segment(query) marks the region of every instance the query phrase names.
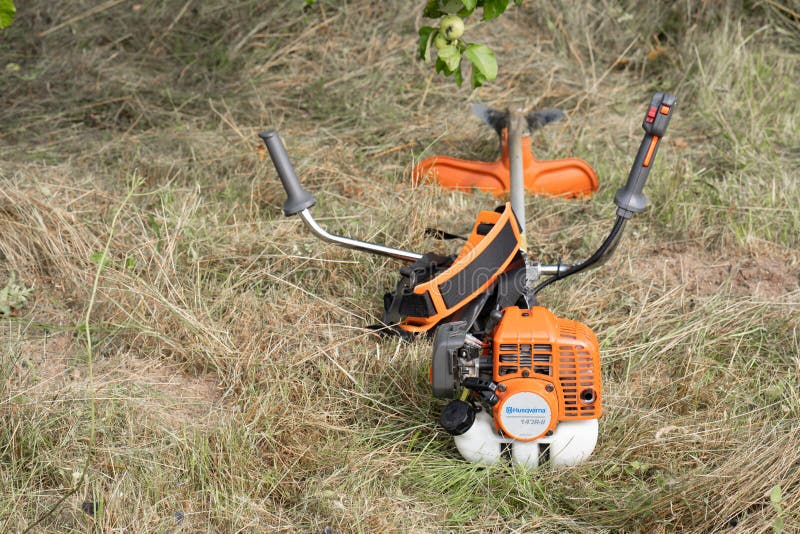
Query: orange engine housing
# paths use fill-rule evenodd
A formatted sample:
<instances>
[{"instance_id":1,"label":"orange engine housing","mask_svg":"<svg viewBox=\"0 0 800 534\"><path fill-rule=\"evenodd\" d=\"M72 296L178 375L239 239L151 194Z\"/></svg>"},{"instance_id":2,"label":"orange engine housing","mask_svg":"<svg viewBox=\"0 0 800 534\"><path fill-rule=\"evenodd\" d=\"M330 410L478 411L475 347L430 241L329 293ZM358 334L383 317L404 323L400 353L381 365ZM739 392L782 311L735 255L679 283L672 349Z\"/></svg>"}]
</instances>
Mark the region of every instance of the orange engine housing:
<instances>
[{"instance_id":1,"label":"orange engine housing","mask_svg":"<svg viewBox=\"0 0 800 534\"><path fill-rule=\"evenodd\" d=\"M559 422L600 418L602 413L601 374L598 340L592 330L582 323L557 317L544 307L536 306L529 309L510 307L503 310L503 316L495 328L492 337L493 379L498 386L496 392L499 400L492 409L496 426L507 436L522 441L532 441L550 434ZM505 405L511 398L524 399L528 406L540 406L540 408L514 408ZM545 413L549 410L549 419L525 419L525 413ZM510 416L515 418L513 427L508 416L515 410L524 414ZM518 425L527 421L535 421L527 427Z\"/></svg>"}]
</instances>

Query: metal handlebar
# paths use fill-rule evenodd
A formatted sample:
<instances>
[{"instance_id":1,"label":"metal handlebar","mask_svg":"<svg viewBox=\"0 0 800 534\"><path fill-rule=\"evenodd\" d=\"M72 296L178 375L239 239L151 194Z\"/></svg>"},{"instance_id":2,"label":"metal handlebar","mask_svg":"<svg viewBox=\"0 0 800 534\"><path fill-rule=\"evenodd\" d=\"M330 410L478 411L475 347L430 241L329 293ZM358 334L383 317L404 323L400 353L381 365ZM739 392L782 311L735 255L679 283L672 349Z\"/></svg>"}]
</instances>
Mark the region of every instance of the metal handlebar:
<instances>
[{"instance_id":1,"label":"metal handlebar","mask_svg":"<svg viewBox=\"0 0 800 534\"><path fill-rule=\"evenodd\" d=\"M657 92L652 99L643 123L645 134L625 186L618 190L615 197L618 219L612 231L598 250L587 260L577 265L537 265L538 274L554 277L534 288L536 293L551 283L604 261L615 249L625 222L646 207L647 203L643 190L660 141L664 135L677 100L674 96ZM314 195L303 188L290 161L285 147L277 131L267 130L259 134L266 146L287 195L283 209L286 216L298 214L314 235L327 242L347 248L385 256L405 261L413 262L422 258L422 254L336 235L329 233L315 221L309 210L316 202ZM525 205L517 198L517 205ZM520 225L524 229L524 220ZM518 207L519 212L525 211ZM514 213L519 217L521 213Z\"/></svg>"},{"instance_id":2,"label":"metal handlebar","mask_svg":"<svg viewBox=\"0 0 800 534\"><path fill-rule=\"evenodd\" d=\"M412 262L422 258L422 254L412 252L377 244L371 243L331 234L321 227L313 218L309 210L305 209L298 213L301 218L309 228L313 234L324 241L343 247L386 256L401 260Z\"/></svg>"},{"instance_id":3,"label":"metal handlebar","mask_svg":"<svg viewBox=\"0 0 800 534\"><path fill-rule=\"evenodd\" d=\"M321 227L314 219L309 210L316 202L314 195L302 187L290 161L285 147L277 131L267 130L259 134L267 148L287 196L283 209L286 216L298 214L314 235L326 242L332 243L342 247L382 255L401 260L413 262L421 258L421 254L331 234Z\"/></svg>"}]
</instances>

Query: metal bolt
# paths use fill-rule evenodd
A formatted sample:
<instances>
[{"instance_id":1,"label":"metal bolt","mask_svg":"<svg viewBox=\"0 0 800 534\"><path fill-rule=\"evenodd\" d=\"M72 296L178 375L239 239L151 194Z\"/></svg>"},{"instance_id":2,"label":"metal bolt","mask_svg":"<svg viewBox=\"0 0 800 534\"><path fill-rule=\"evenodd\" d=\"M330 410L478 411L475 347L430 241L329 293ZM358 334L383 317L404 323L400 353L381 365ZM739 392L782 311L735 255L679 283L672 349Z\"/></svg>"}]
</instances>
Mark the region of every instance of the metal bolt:
<instances>
[{"instance_id":1,"label":"metal bolt","mask_svg":"<svg viewBox=\"0 0 800 534\"><path fill-rule=\"evenodd\" d=\"M581 391L580 396L581 401L586 404L592 404L596 399L595 390L588 388Z\"/></svg>"},{"instance_id":2,"label":"metal bolt","mask_svg":"<svg viewBox=\"0 0 800 534\"><path fill-rule=\"evenodd\" d=\"M546 434L547 437L548 435L548 437L553 435L553 431L552 430L548 430Z\"/></svg>"},{"instance_id":3,"label":"metal bolt","mask_svg":"<svg viewBox=\"0 0 800 534\"><path fill-rule=\"evenodd\" d=\"M506 390L506 386L503 384L499 384L496 389L501 392L507 391Z\"/></svg>"},{"instance_id":4,"label":"metal bolt","mask_svg":"<svg viewBox=\"0 0 800 534\"><path fill-rule=\"evenodd\" d=\"M523 369L522 376L525 377L529 377L530 373L530 371L526 369L524 371Z\"/></svg>"},{"instance_id":5,"label":"metal bolt","mask_svg":"<svg viewBox=\"0 0 800 534\"><path fill-rule=\"evenodd\" d=\"M548 384L545 386L545 390L548 392L552 392L554 390L554 386L552 384Z\"/></svg>"}]
</instances>

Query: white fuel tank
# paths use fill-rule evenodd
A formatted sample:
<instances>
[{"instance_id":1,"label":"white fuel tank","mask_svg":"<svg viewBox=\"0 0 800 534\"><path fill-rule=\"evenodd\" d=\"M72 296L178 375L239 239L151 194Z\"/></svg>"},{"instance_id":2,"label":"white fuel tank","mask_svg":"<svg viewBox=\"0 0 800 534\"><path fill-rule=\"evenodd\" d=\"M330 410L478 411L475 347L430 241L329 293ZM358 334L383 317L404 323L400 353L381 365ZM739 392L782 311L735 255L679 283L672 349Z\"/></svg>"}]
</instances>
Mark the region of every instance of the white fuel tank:
<instances>
[{"instance_id":1,"label":"white fuel tank","mask_svg":"<svg viewBox=\"0 0 800 534\"><path fill-rule=\"evenodd\" d=\"M471 427L464 433L454 437L455 443L462 456L468 461L488 465L498 462L501 458L503 449L510 446L512 462L529 467L536 467L547 458L553 466L571 466L585 460L593 451L597 441L599 430L598 419L592 419L573 421L562 421L556 427L553 434L534 441L522 442L501 436L496 429L492 417L484 411L475 414L475 419Z\"/></svg>"}]
</instances>

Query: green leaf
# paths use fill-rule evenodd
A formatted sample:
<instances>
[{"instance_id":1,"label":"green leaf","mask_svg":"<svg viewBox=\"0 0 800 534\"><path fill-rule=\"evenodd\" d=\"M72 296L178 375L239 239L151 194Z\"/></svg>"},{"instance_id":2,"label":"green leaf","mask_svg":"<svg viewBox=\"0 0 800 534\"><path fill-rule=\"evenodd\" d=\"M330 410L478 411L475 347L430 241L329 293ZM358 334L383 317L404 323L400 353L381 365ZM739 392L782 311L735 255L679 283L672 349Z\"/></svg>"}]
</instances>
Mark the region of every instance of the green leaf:
<instances>
[{"instance_id":1,"label":"green leaf","mask_svg":"<svg viewBox=\"0 0 800 534\"><path fill-rule=\"evenodd\" d=\"M448 74L453 72L460 66L461 60L461 56L456 46L450 45L438 50L438 58L442 60L447 67Z\"/></svg>"},{"instance_id":2,"label":"green leaf","mask_svg":"<svg viewBox=\"0 0 800 534\"><path fill-rule=\"evenodd\" d=\"M463 75L459 64L459 68L455 69L454 74L453 72L454 78L458 87L461 87L463 82Z\"/></svg>"},{"instance_id":3,"label":"green leaf","mask_svg":"<svg viewBox=\"0 0 800 534\"><path fill-rule=\"evenodd\" d=\"M428 26L424 26L419 29L418 52L418 58L429 62L431 58L430 53L430 48L433 37L436 30L435 28Z\"/></svg>"},{"instance_id":4,"label":"green leaf","mask_svg":"<svg viewBox=\"0 0 800 534\"><path fill-rule=\"evenodd\" d=\"M439 0L429 0L426 5L423 11L423 17L430 18L439 18L444 14L441 10Z\"/></svg>"},{"instance_id":5,"label":"green leaf","mask_svg":"<svg viewBox=\"0 0 800 534\"><path fill-rule=\"evenodd\" d=\"M435 63L435 72L438 73L445 73L445 75L448 75L446 63L438 57Z\"/></svg>"},{"instance_id":6,"label":"green leaf","mask_svg":"<svg viewBox=\"0 0 800 534\"><path fill-rule=\"evenodd\" d=\"M472 73L471 83L471 87L474 89L483 85L487 78L477 69L473 68Z\"/></svg>"},{"instance_id":7,"label":"green leaf","mask_svg":"<svg viewBox=\"0 0 800 534\"><path fill-rule=\"evenodd\" d=\"M461 0L461 2L466 10L467 10L471 13L477 6L477 0Z\"/></svg>"},{"instance_id":8,"label":"green leaf","mask_svg":"<svg viewBox=\"0 0 800 534\"><path fill-rule=\"evenodd\" d=\"M483 8L483 18L482 20L486 21L491 20L497 17L506 11L510 0L485 0Z\"/></svg>"},{"instance_id":9,"label":"green leaf","mask_svg":"<svg viewBox=\"0 0 800 534\"><path fill-rule=\"evenodd\" d=\"M488 80L490 81L495 79L497 74L497 62L494 54L486 45L478 44L469 44L465 52L466 57L473 65L473 88L481 85L483 81ZM481 75L477 78L482 82L475 86L476 73Z\"/></svg>"},{"instance_id":10,"label":"green leaf","mask_svg":"<svg viewBox=\"0 0 800 534\"><path fill-rule=\"evenodd\" d=\"M449 14L455 14L459 12L463 7L462 0L445 0L444 4L442 7L443 12Z\"/></svg>"},{"instance_id":11,"label":"green leaf","mask_svg":"<svg viewBox=\"0 0 800 534\"><path fill-rule=\"evenodd\" d=\"M0 29L8 27L13 21L16 13L16 9L13 0L0 0Z\"/></svg>"},{"instance_id":12,"label":"green leaf","mask_svg":"<svg viewBox=\"0 0 800 534\"><path fill-rule=\"evenodd\" d=\"M776 517L773 522L773 534L783 534L784 522L783 518L780 517Z\"/></svg>"},{"instance_id":13,"label":"green leaf","mask_svg":"<svg viewBox=\"0 0 800 534\"><path fill-rule=\"evenodd\" d=\"M771 490L769 494L770 500L773 505L777 505L781 503L782 499L782 493L780 485L775 485Z\"/></svg>"},{"instance_id":14,"label":"green leaf","mask_svg":"<svg viewBox=\"0 0 800 534\"><path fill-rule=\"evenodd\" d=\"M108 256L104 251L96 252L91 255L90 260L94 263L99 264L101 269L105 268L108 264L110 260Z\"/></svg>"}]
</instances>

